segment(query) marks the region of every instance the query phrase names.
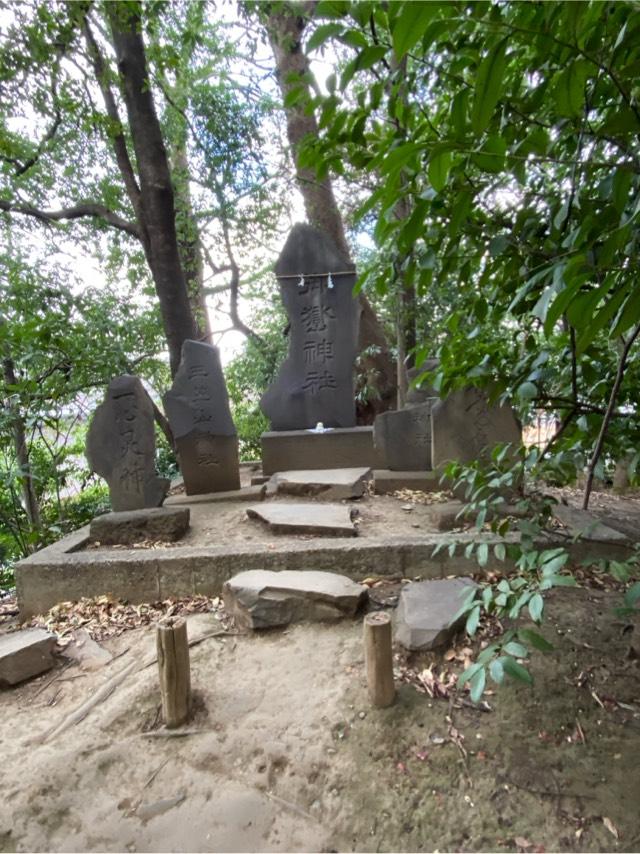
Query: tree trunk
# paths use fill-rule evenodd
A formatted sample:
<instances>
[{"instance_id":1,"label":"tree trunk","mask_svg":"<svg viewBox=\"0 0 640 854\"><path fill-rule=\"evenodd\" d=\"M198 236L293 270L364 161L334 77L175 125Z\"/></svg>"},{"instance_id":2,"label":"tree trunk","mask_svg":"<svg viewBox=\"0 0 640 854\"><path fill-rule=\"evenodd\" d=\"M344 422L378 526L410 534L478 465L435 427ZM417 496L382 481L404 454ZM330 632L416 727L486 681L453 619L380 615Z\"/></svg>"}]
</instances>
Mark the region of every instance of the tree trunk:
<instances>
[{"instance_id":1,"label":"tree trunk","mask_svg":"<svg viewBox=\"0 0 640 854\"><path fill-rule=\"evenodd\" d=\"M140 206L144 229L148 238L147 255L159 301L165 334L168 344L172 376L177 372L183 340L197 337L197 328L189 301L185 277L181 262L176 232L174 196L167 155L149 84L139 6L135 4L107 4L124 101L128 116L140 185Z\"/></svg>"},{"instance_id":2,"label":"tree trunk","mask_svg":"<svg viewBox=\"0 0 640 854\"><path fill-rule=\"evenodd\" d=\"M7 408L11 419L14 439L14 447L17 461L20 471L20 479L24 509L30 524L35 530L41 530L42 525L39 504L34 487L26 437L25 422L18 409L10 402L11 393L7 387ZM9 387L17 385L13 360L6 354L3 363L3 372L5 384Z\"/></svg>"},{"instance_id":3,"label":"tree trunk","mask_svg":"<svg viewBox=\"0 0 640 854\"><path fill-rule=\"evenodd\" d=\"M311 4L298 5L298 13L288 4L273 5L266 20L267 31L275 59L278 81L284 103L291 91L303 85L308 87L309 64L301 43ZM359 420L371 421L376 414L394 406L396 385L394 366L384 331L366 297L360 294L361 314L359 349L361 353L370 347L371 353L362 358L362 367L368 375L376 377L378 399L371 400L367 411L359 411ZM353 263L345 234L344 223L337 206L330 179L319 179L312 168L299 168L296 162L296 178L303 198L308 221L331 237L344 255L346 262ZM294 105L285 107L288 140L295 160L297 150L303 139L309 135L317 136L319 131L315 114L308 111L304 100Z\"/></svg>"}]
</instances>

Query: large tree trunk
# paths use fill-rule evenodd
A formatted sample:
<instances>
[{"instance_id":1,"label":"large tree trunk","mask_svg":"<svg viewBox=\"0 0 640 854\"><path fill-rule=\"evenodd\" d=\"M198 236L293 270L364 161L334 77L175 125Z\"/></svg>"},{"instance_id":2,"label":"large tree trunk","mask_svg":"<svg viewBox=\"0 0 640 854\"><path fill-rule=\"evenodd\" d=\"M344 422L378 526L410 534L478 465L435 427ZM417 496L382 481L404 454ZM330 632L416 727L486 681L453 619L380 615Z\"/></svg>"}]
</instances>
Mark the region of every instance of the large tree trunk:
<instances>
[{"instance_id":1,"label":"large tree trunk","mask_svg":"<svg viewBox=\"0 0 640 854\"><path fill-rule=\"evenodd\" d=\"M198 332L190 304L176 235L174 195L167 155L149 84L139 6L135 4L107 4L123 94L130 126L140 185L140 200L141 230L145 235L147 256L157 293L169 352L172 375L178 370L183 340L197 338Z\"/></svg>"},{"instance_id":2,"label":"large tree trunk","mask_svg":"<svg viewBox=\"0 0 640 854\"><path fill-rule=\"evenodd\" d=\"M274 4L268 14L266 25L276 64L277 76L284 103L290 91L308 85L309 63L300 43L312 4L299 5L296 10L287 4ZM359 408L359 420L370 422L377 413L387 410L395 404L396 382L394 365L384 331L366 297L361 293L360 300L362 310L360 327L359 352L370 351L361 360L363 370L374 379L378 398L370 400L368 406ZM348 261L352 263L351 252L346 239L343 221L337 206L330 179L319 179L313 169L299 167L296 161L296 176L309 222L331 236ZM302 140L309 135L317 136L319 131L315 114L308 111L306 104L299 102L292 106L285 106L288 139L294 156Z\"/></svg>"}]
</instances>

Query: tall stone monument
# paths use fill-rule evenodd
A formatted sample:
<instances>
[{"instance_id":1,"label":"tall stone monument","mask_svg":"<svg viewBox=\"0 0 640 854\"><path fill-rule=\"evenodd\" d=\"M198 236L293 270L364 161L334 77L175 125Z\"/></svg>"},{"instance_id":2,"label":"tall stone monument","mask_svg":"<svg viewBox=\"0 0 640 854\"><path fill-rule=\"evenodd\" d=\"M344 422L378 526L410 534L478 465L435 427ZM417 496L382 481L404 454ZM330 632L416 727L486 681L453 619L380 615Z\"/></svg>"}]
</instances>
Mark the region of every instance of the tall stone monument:
<instances>
[{"instance_id":1,"label":"tall stone monument","mask_svg":"<svg viewBox=\"0 0 640 854\"><path fill-rule=\"evenodd\" d=\"M171 389L163 396L164 405L176 442L186 493L190 495L240 489L237 432L230 413L228 396L218 350L215 346L187 339L183 345L180 365Z\"/></svg>"},{"instance_id":2,"label":"tall stone monument","mask_svg":"<svg viewBox=\"0 0 640 854\"><path fill-rule=\"evenodd\" d=\"M169 480L156 476L155 465L155 438L153 405L140 380L135 376L125 375L114 378L109 384L104 402L98 406L89 428L86 446L86 453L91 469L105 479L109 485L112 511L125 511L160 506L169 490Z\"/></svg>"},{"instance_id":3,"label":"tall stone monument","mask_svg":"<svg viewBox=\"0 0 640 854\"><path fill-rule=\"evenodd\" d=\"M284 305L290 322L289 351L277 378L262 397L259 405L270 420L273 431L303 430L315 427L319 421L327 428L350 428L356 425L354 377L354 365L357 349L360 308L357 300L353 295L356 273L328 236L307 224L296 224L290 233L275 268Z\"/></svg>"}]
</instances>

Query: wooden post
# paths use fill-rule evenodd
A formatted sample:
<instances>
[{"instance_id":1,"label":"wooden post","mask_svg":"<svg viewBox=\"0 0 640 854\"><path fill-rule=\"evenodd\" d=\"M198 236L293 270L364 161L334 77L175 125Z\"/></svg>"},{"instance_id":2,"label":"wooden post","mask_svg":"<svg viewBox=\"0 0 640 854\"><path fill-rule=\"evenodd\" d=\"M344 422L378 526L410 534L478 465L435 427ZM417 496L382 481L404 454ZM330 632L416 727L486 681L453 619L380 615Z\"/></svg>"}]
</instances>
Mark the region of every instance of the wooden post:
<instances>
[{"instance_id":1,"label":"wooden post","mask_svg":"<svg viewBox=\"0 0 640 854\"><path fill-rule=\"evenodd\" d=\"M180 617L170 617L162 620L157 624L157 650L163 719L167 728L176 728L187 721L190 708L190 664L186 620Z\"/></svg>"},{"instance_id":2,"label":"wooden post","mask_svg":"<svg viewBox=\"0 0 640 854\"><path fill-rule=\"evenodd\" d=\"M366 671L369 697L374 706L382 708L390 706L395 700L395 690L393 672L391 618L386 612L379 611L367 614L364 619L364 638Z\"/></svg>"}]
</instances>

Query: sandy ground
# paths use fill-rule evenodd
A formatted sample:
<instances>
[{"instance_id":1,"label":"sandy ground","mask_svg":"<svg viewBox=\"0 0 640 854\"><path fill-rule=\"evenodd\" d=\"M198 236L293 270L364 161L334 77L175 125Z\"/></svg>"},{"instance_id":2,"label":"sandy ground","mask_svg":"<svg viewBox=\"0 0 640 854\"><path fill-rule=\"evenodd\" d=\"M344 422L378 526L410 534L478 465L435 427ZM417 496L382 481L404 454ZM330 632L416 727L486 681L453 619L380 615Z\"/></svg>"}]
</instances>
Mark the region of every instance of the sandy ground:
<instances>
[{"instance_id":1,"label":"sandy ground","mask_svg":"<svg viewBox=\"0 0 640 854\"><path fill-rule=\"evenodd\" d=\"M153 646L153 628L135 629L103 643L118 658L90 672L73 663L16 689L0 692L0 741L3 797L0 806L0 851L479 851L637 851L640 846L640 675L636 656L640 647L640 623L617 619L611 609L619 604L620 593L591 588L555 590L548 598L549 621L544 633L557 644L554 652L533 659L534 688L507 683L487 698L491 712L468 707L464 695L434 700L409 685L400 685L396 705L383 711L370 709L365 691L360 621L293 627L288 631L207 639L192 648L192 683L197 704L185 737L156 737L159 701L155 666L139 669ZM80 722L41 740L106 682L129 667L134 671ZM189 617L190 638L209 631L217 625L213 613ZM428 660L409 660L418 671Z\"/></svg>"}]
</instances>

